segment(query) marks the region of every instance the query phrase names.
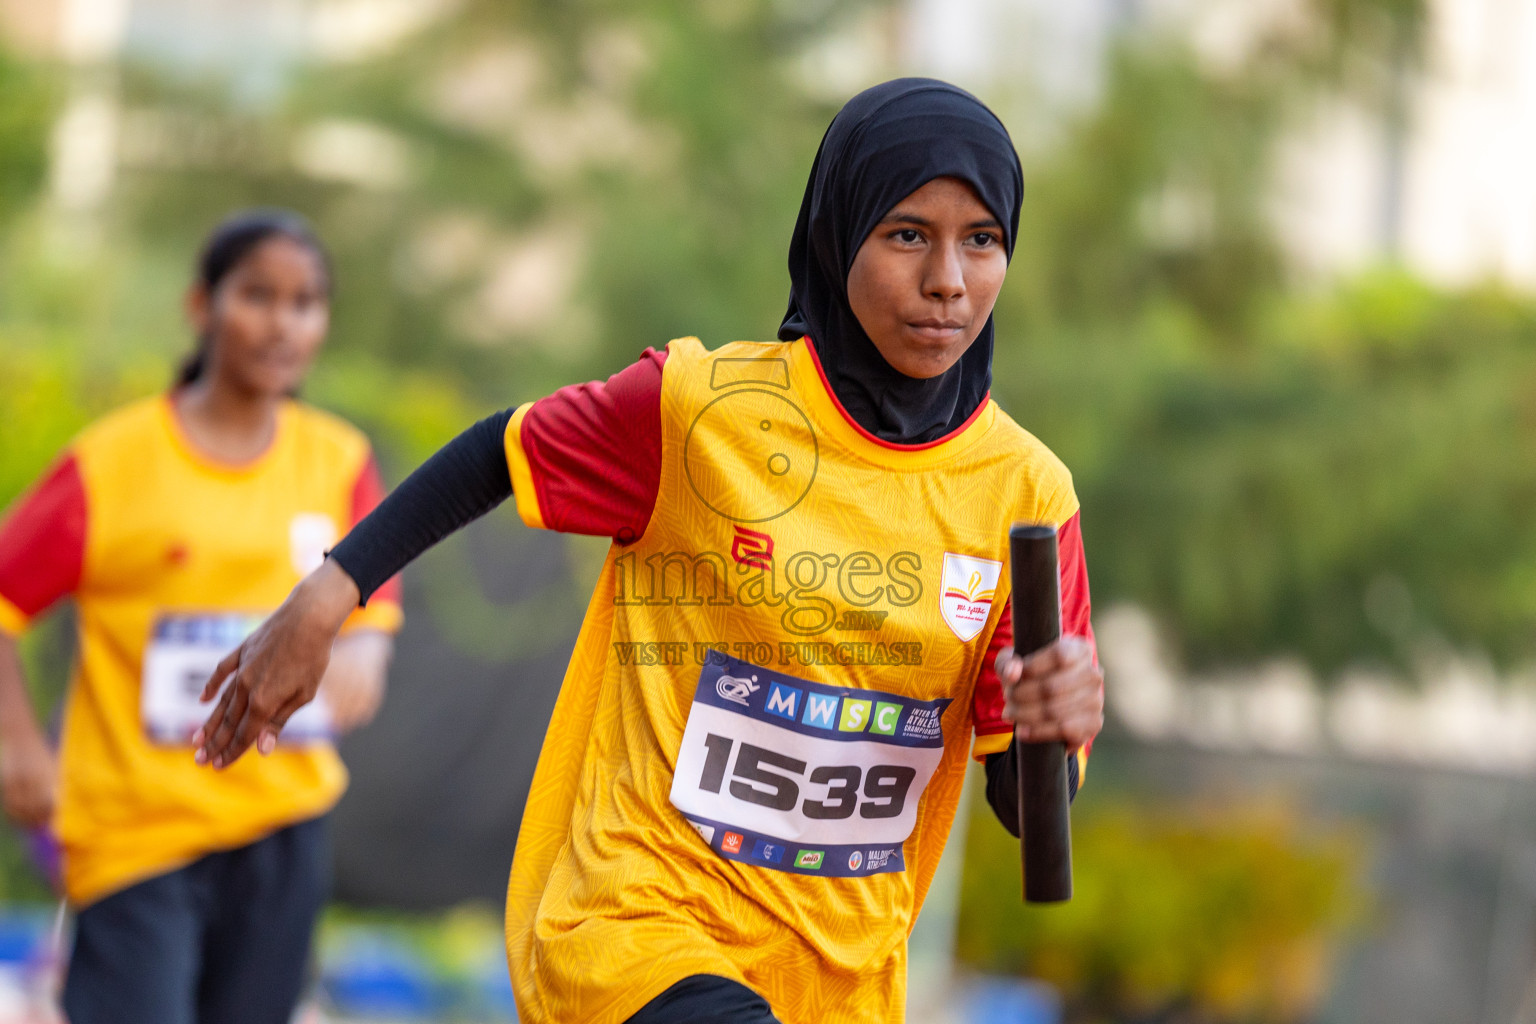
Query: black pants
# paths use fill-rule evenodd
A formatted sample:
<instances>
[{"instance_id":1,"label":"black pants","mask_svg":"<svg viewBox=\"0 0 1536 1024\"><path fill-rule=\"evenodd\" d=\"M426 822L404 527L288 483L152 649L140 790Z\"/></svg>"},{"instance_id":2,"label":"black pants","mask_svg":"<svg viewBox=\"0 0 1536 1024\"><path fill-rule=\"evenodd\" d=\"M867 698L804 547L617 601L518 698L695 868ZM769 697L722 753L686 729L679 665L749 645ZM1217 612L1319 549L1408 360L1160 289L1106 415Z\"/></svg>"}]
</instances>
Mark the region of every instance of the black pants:
<instances>
[{"instance_id":1,"label":"black pants","mask_svg":"<svg viewBox=\"0 0 1536 1024\"><path fill-rule=\"evenodd\" d=\"M736 982L722 977L707 975L695 975L684 979L662 993L629 1019L625 1024L779 1024L767 1002L760 996Z\"/></svg>"},{"instance_id":2,"label":"black pants","mask_svg":"<svg viewBox=\"0 0 1536 1024\"><path fill-rule=\"evenodd\" d=\"M314 922L329 890L330 852L325 817L291 826L249 845L208 855L175 871L145 880L80 910L63 995L64 1009L70 1024L288 1024L304 985Z\"/></svg>"}]
</instances>

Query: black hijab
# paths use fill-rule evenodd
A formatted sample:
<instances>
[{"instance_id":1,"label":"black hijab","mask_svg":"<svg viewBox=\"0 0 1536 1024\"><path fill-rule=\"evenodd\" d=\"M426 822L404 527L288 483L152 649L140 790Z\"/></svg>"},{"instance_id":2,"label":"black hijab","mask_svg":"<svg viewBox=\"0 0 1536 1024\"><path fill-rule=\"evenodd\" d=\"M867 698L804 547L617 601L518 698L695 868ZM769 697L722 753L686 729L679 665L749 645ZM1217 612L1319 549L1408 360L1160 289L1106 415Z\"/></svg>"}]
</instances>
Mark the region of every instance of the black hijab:
<instances>
[{"instance_id":1,"label":"black hijab","mask_svg":"<svg viewBox=\"0 0 1536 1024\"><path fill-rule=\"evenodd\" d=\"M897 203L934 178L948 176L967 182L1003 226L1006 251L1012 257L1023 187L1021 168L1011 140L999 119L975 97L956 87L933 79L903 78L872 87L849 100L828 127L813 165L788 254L792 296L778 338L790 341L809 334L835 396L856 422L884 441L916 445L942 437L965 422L989 393L993 335L991 317L964 356L944 374L926 380L907 377L885 362L848 305L846 283L855 255L871 231Z\"/></svg>"}]
</instances>

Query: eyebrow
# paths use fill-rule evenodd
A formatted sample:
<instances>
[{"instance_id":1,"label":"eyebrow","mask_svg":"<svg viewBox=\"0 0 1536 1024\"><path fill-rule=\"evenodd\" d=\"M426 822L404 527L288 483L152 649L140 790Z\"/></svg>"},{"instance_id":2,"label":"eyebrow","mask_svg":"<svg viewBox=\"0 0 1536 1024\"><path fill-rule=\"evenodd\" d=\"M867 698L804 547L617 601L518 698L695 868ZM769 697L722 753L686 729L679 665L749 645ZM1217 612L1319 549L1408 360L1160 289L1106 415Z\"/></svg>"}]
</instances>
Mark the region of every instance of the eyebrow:
<instances>
[{"instance_id":1,"label":"eyebrow","mask_svg":"<svg viewBox=\"0 0 1536 1024\"><path fill-rule=\"evenodd\" d=\"M881 223L910 223L922 227L929 227L933 226L931 221L915 214L897 209L891 212L882 219ZM994 218L986 218L967 225L967 229L1000 228L1000 223Z\"/></svg>"}]
</instances>

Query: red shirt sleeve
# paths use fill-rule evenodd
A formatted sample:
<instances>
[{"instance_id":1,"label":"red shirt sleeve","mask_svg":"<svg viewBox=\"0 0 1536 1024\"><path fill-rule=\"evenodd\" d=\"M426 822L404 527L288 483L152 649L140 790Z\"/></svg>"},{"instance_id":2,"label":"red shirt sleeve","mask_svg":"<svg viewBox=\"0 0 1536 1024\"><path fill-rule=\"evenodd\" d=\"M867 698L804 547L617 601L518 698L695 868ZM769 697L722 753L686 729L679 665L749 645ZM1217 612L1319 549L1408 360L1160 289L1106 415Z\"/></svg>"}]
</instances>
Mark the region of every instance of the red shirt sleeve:
<instances>
[{"instance_id":1,"label":"red shirt sleeve","mask_svg":"<svg viewBox=\"0 0 1536 1024\"><path fill-rule=\"evenodd\" d=\"M621 543L630 543L645 533L658 493L661 467L661 386L666 352L647 348L640 360L604 381L565 387L529 407L518 428L521 450L532 479L543 527L559 531L612 537Z\"/></svg>"},{"instance_id":2,"label":"red shirt sleeve","mask_svg":"<svg viewBox=\"0 0 1536 1024\"><path fill-rule=\"evenodd\" d=\"M15 634L59 599L78 589L83 566L87 524L87 497L76 458L71 452L58 460L28 494L24 495L0 522L0 627Z\"/></svg>"},{"instance_id":3,"label":"red shirt sleeve","mask_svg":"<svg viewBox=\"0 0 1536 1024\"><path fill-rule=\"evenodd\" d=\"M386 493L375 457L371 451L354 484L351 503L351 520L349 526L355 526L381 502ZM401 600L401 586L400 577L396 575L381 585L370 597L370 601L381 600L398 604Z\"/></svg>"},{"instance_id":4,"label":"red shirt sleeve","mask_svg":"<svg viewBox=\"0 0 1536 1024\"><path fill-rule=\"evenodd\" d=\"M1058 562L1063 635L1084 637L1094 648L1095 661L1097 655L1091 620L1091 604L1086 566L1081 535L1080 512L1075 514L1058 530ZM1011 726L1002 718L1003 696L994 666L998 653L1013 642L1011 607L1010 599L994 632L975 687L973 702L974 730L978 737L1011 733Z\"/></svg>"}]
</instances>

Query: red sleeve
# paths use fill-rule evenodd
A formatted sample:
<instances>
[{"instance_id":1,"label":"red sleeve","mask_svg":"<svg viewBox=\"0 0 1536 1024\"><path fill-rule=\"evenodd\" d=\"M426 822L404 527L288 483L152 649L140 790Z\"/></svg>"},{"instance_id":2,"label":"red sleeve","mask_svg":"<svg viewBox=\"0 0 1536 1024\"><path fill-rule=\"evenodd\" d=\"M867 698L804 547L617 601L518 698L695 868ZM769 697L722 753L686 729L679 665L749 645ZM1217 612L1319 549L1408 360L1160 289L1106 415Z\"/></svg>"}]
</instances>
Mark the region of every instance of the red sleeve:
<instances>
[{"instance_id":1,"label":"red sleeve","mask_svg":"<svg viewBox=\"0 0 1536 1024\"><path fill-rule=\"evenodd\" d=\"M1091 622L1091 605L1086 564L1081 536L1080 512L1075 514L1058 530L1058 562L1063 635L1084 637L1094 648L1094 658L1098 660ZM978 737L1010 734L1010 725L1001 718L1003 697L994 666L998 653L1013 642L1011 607L1010 599L994 632L978 678L973 700L974 731Z\"/></svg>"},{"instance_id":2,"label":"red sleeve","mask_svg":"<svg viewBox=\"0 0 1536 1024\"><path fill-rule=\"evenodd\" d=\"M661 471L661 400L662 372L667 353L648 348L637 362L604 381L568 386L532 404L514 425L517 431L516 444L534 488L540 525L551 530L612 537L626 544L644 534L656 501ZM515 487L523 467L513 464Z\"/></svg>"},{"instance_id":3,"label":"red sleeve","mask_svg":"<svg viewBox=\"0 0 1536 1024\"><path fill-rule=\"evenodd\" d=\"M375 457L371 451L354 484L351 503L351 520L349 526L355 526L379 504L385 495L385 491ZM401 587L400 578L397 574L381 585L370 598L370 602L380 600L399 604L401 600Z\"/></svg>"},{"instance_id":4,"label":"red sleeve","mask_svg":"<svg viewBox=\"0 0 1536 1024\"><path fill-rule=\"evenodd\" d=\"M0 522L0 629L18 634L30 621L62 597L77 590L83 565L87 523L87 499L75 455L66 453Z\"/></svg>"}]
</instances>

